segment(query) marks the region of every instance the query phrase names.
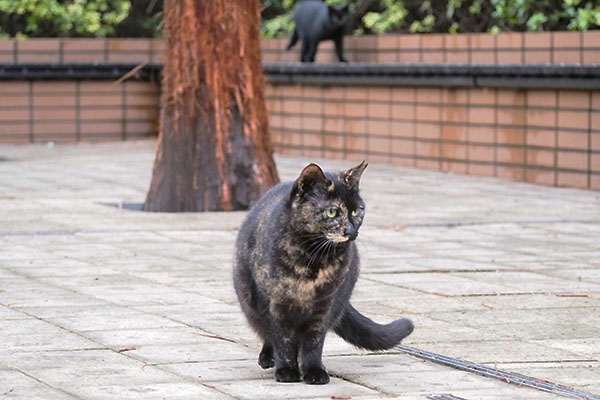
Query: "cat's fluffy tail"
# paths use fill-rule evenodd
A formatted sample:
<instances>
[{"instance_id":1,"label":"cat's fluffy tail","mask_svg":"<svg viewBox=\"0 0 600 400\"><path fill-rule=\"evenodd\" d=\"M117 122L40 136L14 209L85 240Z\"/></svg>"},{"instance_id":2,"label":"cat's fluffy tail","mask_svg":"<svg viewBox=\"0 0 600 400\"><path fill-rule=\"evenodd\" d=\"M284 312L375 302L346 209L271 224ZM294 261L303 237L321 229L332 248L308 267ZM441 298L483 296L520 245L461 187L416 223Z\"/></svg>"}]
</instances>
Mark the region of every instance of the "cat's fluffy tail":
<instances>
[{"instance_id":1,"label":"cat's fluffy tail","mask_svg":"<svg viewBox=\"0 0 600 400\"><path fill-rule=\"evenodd\" d=\"M334 330L336 334L355 346L369 350L387 350L397 345L414 330L414 326L411 320L406 318L399 319L385 325L376 323L356 310L352 305L347 304L344 315Z\"/></svg>"}]
</instances>

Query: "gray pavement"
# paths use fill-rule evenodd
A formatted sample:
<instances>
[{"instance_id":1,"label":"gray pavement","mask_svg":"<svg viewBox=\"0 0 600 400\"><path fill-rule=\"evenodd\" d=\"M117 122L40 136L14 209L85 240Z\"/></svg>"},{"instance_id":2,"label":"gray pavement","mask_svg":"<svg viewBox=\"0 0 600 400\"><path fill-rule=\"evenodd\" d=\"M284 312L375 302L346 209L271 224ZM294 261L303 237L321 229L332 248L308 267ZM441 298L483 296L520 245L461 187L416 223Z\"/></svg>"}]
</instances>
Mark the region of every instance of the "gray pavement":
<instances>
[{"instance_id":1,"label":"gray pavement","mask_svg":"<svg viewBox=\"0 0 600 400\"><path fill-rule=\"evenodd\" d=\"M150 179L155 141L140 141L89 145L0 147L0 398L43 399L213 399L256 399L311 398L333 399L416 398L445 394L467 399L534 399L558 396L461 371L394 351L377 354L356 350L331 334L326 341L325 362L333 378L329 385L277 384L271 371L261 371L256 362L260 345L238 309L230 277L234 239L245 213L180 214L142 213L109 205L143 202ZM409 315L417 327L405 345L557 383L584 392L600 395L600 193L539 186L374 164L363 175L362 190L368 213L358 241L362 256L362 273L352 301L358 309L381 323ZM349 167L351 162L277 156L281 178L292 179L311 160L333 169Z\"/></svg>"}]
</instances>

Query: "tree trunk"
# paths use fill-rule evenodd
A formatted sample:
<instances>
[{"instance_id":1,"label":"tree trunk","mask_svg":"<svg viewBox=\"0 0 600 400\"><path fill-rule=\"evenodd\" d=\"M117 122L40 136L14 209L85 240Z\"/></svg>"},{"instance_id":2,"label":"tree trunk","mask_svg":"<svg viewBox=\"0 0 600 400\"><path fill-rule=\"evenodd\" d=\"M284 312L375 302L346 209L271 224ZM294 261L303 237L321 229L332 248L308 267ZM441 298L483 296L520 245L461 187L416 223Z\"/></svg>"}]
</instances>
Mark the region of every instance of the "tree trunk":
<instances>
[{"instance_id":1,"label":"tree trunk","mask_svg":"<svg viewBox=\"0 0 600 400\"><path fill-rule=\"evenodd\" d=\"M260 15L260 0L165 0L164 11L166 44L165 63L163 72L159 139L151 184L143 209L147 211L177 212L188 211L226 211L246 209L272 186L278 182L268 131L266 109L263 95L264 79L260 57L259 33Z\"/></svg>"}]
</instances>

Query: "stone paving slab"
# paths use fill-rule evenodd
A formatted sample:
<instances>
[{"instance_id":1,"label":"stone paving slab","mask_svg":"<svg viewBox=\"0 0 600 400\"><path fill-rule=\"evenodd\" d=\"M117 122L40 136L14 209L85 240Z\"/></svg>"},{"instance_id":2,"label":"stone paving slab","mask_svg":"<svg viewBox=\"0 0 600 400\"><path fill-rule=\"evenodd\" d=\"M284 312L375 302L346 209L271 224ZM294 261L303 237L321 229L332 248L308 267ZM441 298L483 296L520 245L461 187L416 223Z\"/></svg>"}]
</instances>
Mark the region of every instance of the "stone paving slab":
<instances>
[{"instance_id":1,"label":"stone paving slab","mask_svg":"<svg viewBox=\"0 0 600 400\"><path fill-rule=\"evenodd\" d=\"M39 399L167 399L212 398L262 399L271 398L367 399L386 398L423 399L432 394L449 394L467 399L533 399L557 396L456 370L395 351L373 353L357 350L331 334L325 343L325 362L333 378L327 387L275 383L272 371L261 370L255 362L260 346L240 312L231 283L231 263L236 232L246 213L146 213L124 209L122 204L142 202L149 184L155 141L57 146L0 146L0 182L0 398ZM362 254L362 272L352 300L357 309L383 323L401 316L410 316L417 326L405 345L547 380L600 396L600 192L548 187L375 164L363 174L362 191L367 204L367 216L357 243ZM345 169L353 163L278 155L277 165L283 180L294 179L302 167L313 160L330 169Z\"/></svg>"}]
</instances>

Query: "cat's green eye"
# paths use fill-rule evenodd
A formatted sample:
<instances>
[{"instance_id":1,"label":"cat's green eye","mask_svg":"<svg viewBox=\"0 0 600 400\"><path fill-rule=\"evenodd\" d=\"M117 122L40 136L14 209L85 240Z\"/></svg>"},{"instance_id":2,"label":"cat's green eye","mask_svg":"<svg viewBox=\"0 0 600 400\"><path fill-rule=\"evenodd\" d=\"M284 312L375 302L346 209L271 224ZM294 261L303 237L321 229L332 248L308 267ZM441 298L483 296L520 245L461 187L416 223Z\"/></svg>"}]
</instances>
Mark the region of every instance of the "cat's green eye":
<instances>
[{"instance_id":1,"label":"cat's green eye","mask_svg":"<svg viewBox=\"0 0 600 400\"><path fill-rule=\"evenodd\" d=\"M326 211L326 215L330 218L332 218L336 217L338 210L335 208L330 208Z\"/></svg>"},{"instance_id":2,"label":"cat's green eye","mask_svg":"<svg viewBox=\"0 0 600 400\"><path fill-rule=\"evenodd\" d=\"M355 217L359 214L360 209L358 208L354 210L351 213L352 216Z\"/></svg>"}]
</instances>

